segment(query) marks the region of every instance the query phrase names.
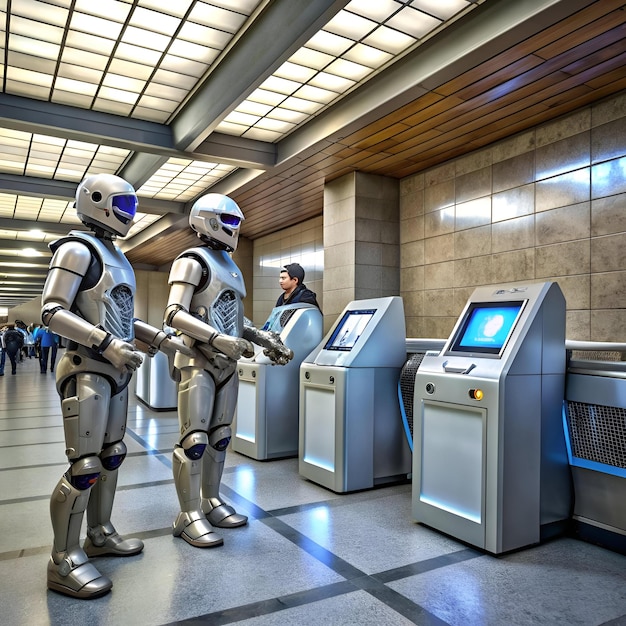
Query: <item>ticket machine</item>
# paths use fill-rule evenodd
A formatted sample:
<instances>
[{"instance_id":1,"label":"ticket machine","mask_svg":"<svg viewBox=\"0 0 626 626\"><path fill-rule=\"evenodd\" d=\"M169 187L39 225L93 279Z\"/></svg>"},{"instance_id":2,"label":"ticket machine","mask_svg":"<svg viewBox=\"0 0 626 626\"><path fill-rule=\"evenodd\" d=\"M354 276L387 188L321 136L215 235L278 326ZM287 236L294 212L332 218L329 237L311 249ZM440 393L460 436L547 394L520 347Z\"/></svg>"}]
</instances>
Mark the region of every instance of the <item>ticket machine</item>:
<instances>
[{"instance_id":1,"label":"ticket machine","mask_svg":"<svg viewBox=\"0 0 626 626\"><path fill-rule=\"evenodd\" d=\"M565 300L557 283L548 282L525 285L480 287L474 291L441 352L426 353L416 374L415 387L412 504L414 519L492 553L500 553L534 544L564 530L571 512L571 480L562 420L566 362L565 339Z\"/></svg>"},{"instance_id":2,"label":"ticket machine","mask_svg":"<svg viewBox=\"0 0 626 626\"><path fill-rule=\"evenodd\" d=\"M323 317L319 308L310 304L292 304L274 308L262 329L277 332L284 344L294 352L294 358L284 366L274 365L259 346L255 346L255 357L239 359L238 364L239 387L237 408L233 425L232 450L258 460L264 460L298 456L299 384L299 367L303 360L319 343L323 334Z\"/></svg>"},{"instance_id":3,"label":"ticket machine","mask_svg":"<svg viewBox=\"0 0 626 626\"><path fill-rule=\"evenodd\" d=\"M336 492L345 492L369 488L407 478L411 470L411 453L403 432L397 393L399 375L406 358L405 320L402 299L397 297L353 301L346 307L324 339L303 362L300 368L300 403L299 474L306 478Z\"/></svg>"}]
</instances>

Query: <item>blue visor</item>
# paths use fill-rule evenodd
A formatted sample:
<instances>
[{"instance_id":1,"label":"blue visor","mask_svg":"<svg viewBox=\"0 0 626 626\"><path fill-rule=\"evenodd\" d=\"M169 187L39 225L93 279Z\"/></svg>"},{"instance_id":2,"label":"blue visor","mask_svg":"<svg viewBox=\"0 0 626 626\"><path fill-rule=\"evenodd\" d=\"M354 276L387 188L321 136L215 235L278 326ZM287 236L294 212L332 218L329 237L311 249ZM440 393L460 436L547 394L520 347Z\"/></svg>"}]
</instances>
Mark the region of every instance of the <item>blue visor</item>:
<instances>
[{"instance_id":1,"label":"blue visor","mask_svg":"<svg viewBox=\"0 0 626 626\"><path fill-rule=\"evenodd\" d=\"M241 222L240 217L230 214L225 213L220 216L222 223L229 226L234 227L238 227Z\"/></svg>"},{"instance_id":2,"label":"blue visor","mask_svg":"<svg viewBox=\"0 0 626 626\"><path fill-rule=\"evenodd\" d=\"M138 205L138 199L136 195L132 194L128 194L124 195L117 195L112 198L112 206L115 214L122 222L127 223L135 217Z\"/></svg>"}]
</instances>

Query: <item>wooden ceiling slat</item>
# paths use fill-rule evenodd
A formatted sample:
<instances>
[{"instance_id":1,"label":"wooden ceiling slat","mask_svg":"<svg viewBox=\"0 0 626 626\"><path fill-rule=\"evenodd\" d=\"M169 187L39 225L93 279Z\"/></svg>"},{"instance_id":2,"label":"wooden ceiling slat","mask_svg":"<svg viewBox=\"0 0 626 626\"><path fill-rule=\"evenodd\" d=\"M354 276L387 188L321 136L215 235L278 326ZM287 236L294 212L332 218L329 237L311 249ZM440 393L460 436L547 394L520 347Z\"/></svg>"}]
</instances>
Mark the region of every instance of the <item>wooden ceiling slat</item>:
<instances>
[{"instance_id":1,"label":"wooden ceiling slat","mask_svg":"<svg viewBox=\"0 0 626 626\"><path fill-rule=\"evenodd\" d=\"M620 31L622 26L626 20L626 12L621 8L600 17L594 21L584 22L575 30L545 46L536 51L537 56L547 59L560 55L567 50L577 46L585 45L589 40L607 35L612 30ZM618 2L618 4L623 4L623 2Z\"/></svg>"}]
</instances>

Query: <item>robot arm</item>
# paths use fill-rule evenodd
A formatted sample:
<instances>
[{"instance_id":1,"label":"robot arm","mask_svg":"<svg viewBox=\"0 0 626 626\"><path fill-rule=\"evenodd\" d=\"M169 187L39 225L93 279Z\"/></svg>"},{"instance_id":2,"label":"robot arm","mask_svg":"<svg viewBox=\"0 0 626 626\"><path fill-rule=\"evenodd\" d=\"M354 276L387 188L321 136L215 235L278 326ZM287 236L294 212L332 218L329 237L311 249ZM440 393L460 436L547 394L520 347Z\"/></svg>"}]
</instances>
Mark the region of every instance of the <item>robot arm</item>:
<instances>
[{"instance_id":1,"label":"robot arm","mask_svg":"<svg viewBox=\"0 0 626 626\"><path fill-rule=\"evenodd\" d=\"M188 356L194 356L193 350L187 346L175 335L169 334L138 319L134 319L134 332L136 340L143 345L139 348L150 356L154 356L158 350L163 352L169 357L175 356L176 352L180 352Z\"/></svg>"},{"instance_id":2,"label":"robot arm","mask_svg":"<svg viewBox=\"0 0 626 626\"><path fill-rule=\"evenodd\" d=\"M273 363L281 365L285 365L292 359L294 355L293 351L284 345L278 334L272 331L266 331L258 329L251 324L250 320L245 317L244 324L244 330L243 334L244 338L264 348L264 355L270 358Z\"/></svg>"},{"instance_id":3,"label":"robot arm","mask_svg":"<svg viewBox=\"0 0 626 626\"><path fill-rule=\"evenodd\" d=\"M202 276L202 266L197 260L187 257L182 257L173 262L169 277L170 291L167 307L165 313L165 324L191 337L199 342L207 344L215 350L224 354L235 361L242 356L254 356L253 346L245 339L222 334L209 324L190 313L189 308L195 289L200 283Z\"/></svg>"},{"instance_id":4,"label":"robot arm","mask_svg":"<svg viewBox=\"0 0 626 626\"><path fill-rule=\"evenodd\" d=\"M82 280L88 270L92 254L87 247L78 242L68 242L59 247L53 257L42 295L42 321L55 333L94 350L103 356L118 369L133 371L142 363L141 355L127 342L114 337L101 327L92 324L71 311L72 305L79 291Z\"/></svg>"}]
</instances>

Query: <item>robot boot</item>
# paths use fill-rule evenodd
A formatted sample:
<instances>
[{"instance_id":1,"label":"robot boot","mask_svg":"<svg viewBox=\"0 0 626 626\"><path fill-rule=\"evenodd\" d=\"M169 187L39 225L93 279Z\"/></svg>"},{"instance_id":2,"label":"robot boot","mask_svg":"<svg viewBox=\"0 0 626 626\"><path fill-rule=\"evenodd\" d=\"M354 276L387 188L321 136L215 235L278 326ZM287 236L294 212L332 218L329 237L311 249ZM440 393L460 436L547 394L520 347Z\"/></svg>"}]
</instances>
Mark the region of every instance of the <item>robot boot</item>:
<instances>
[{"instance_id":1,"label":"robot boot","mask_svg":"<svg viewBox=\"0 0 626 626\"><path fill-rule=\"evenodd\" d=\"M92 488L87 509L87 537L83 547L86 554L90 557L109 555L118 556L132 556L141 552L144 546L143 542L136 538L123 539L117 532L110 520L117 481L118 470L121 460L113 470L104 469L96 483ZM110 447L107 452L102 455L102 463L111 466L111 453L113 449L122 447L125 456L125 445L120 443Z\"/></svg>"},{"instance_id":2,"label":"robot boot","mask_svg":"<svg viewBox=\"0 0 626 626\"><path fill-rule=\"evenodd\" d=\"M173 525L173 536L179 536L192 546L203 548L209 548L223 545L223 539L214 532L203 513L199 508L200 500L200 473L199 460L187 457L187 452L180 447L175 447L173 458L174 480L179 500L181 511Z\"/></svg>"},{"instance_id":3,"label":"robot boot","mask_svg":"<svg viewBox=\"0 0 626 626\"><path fill-rule=\"evenodd\" d=\"M232 528L244 526L248 521L247 517L236 512L234 508L226 503L220 498L219 489L223 472L226 449L230 440L230 427L223 426L211 433L209 442L202 460L201 477L202 475L201 506L202 510L208 520L213 526L221 528Z\"/></svg>"},{"instance_id":4,"label":"robot boot","mask_svg":"<svg viewBox=\"0 0 626 626\"><path fill-rule=\"evenodd\" d=\"M88 489L80 489L72 485L66 476L63 476L55 488L50 503L51 518L54 532L54 541L52 553L47 569L47 585L49 589L76 598L87 599L99 597L109 592L112 587L112 581L101 573L89 562L87 554L79 546L81 524L90 494ZM84 485L88 488L89 476L83 475L77 478L85 479Z\"/></svg>"}]
</instances>

